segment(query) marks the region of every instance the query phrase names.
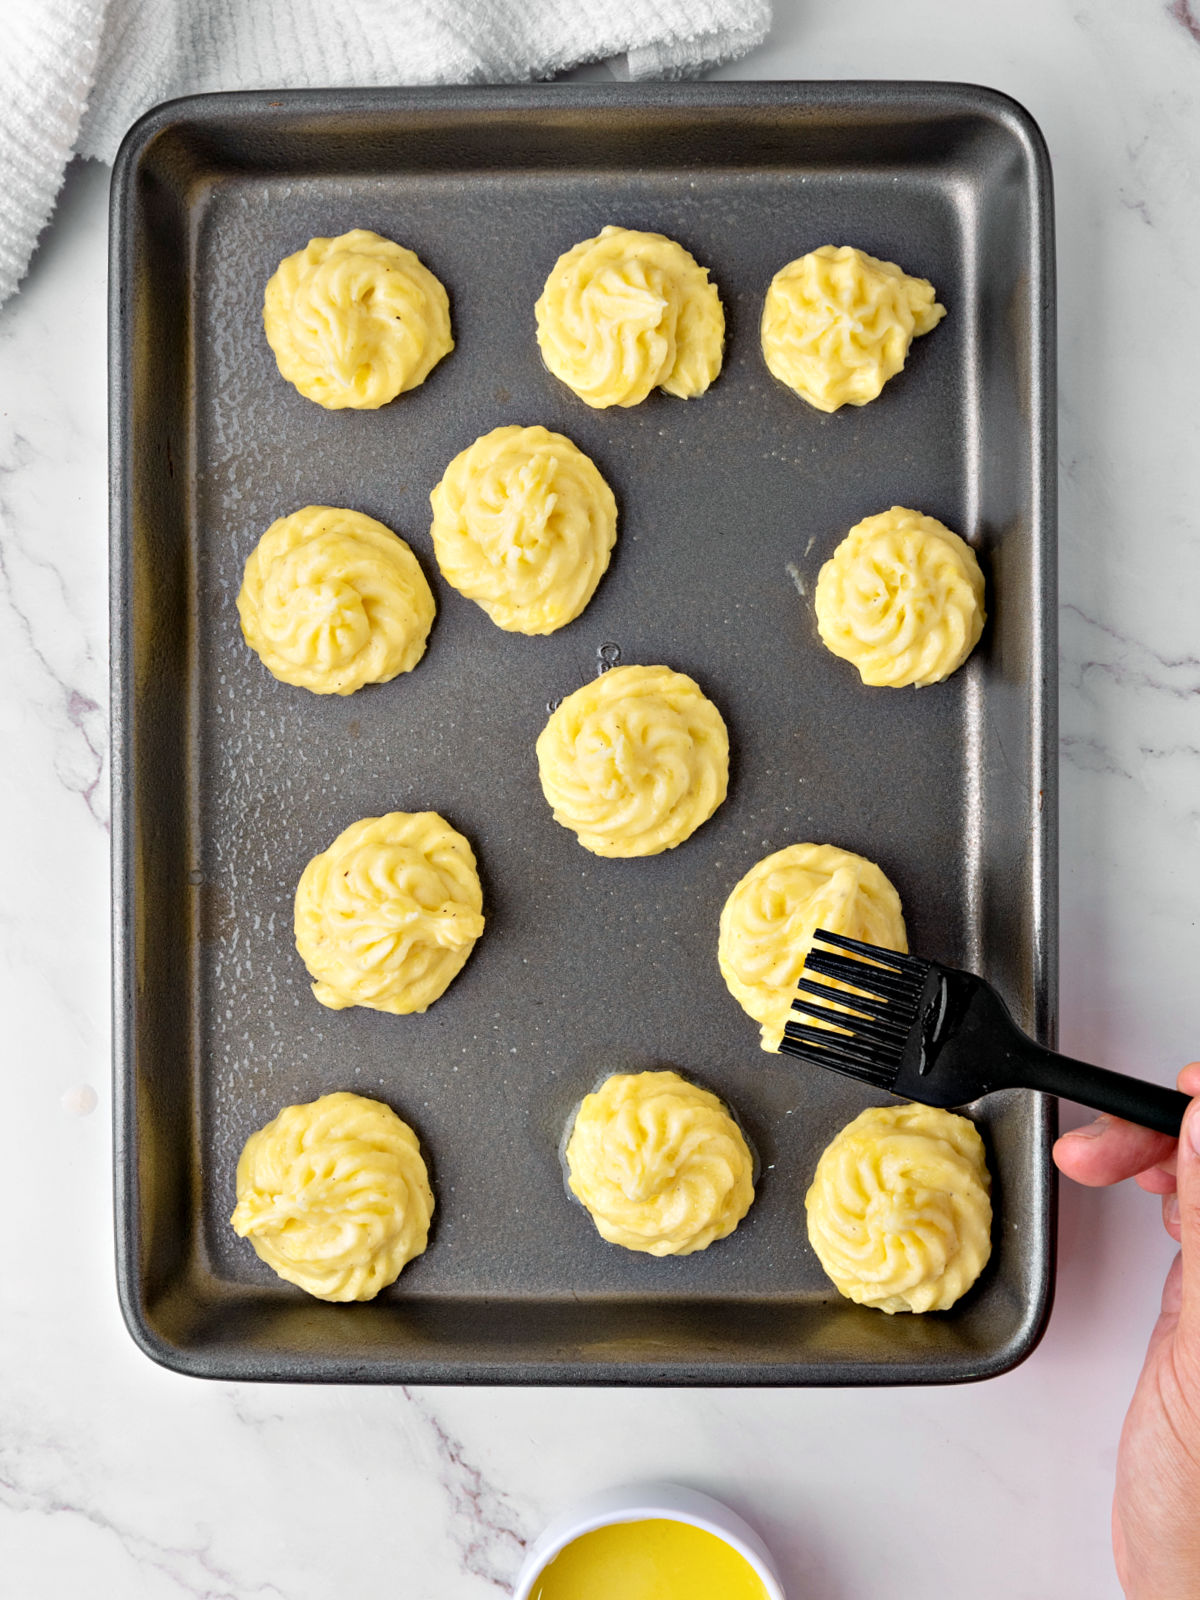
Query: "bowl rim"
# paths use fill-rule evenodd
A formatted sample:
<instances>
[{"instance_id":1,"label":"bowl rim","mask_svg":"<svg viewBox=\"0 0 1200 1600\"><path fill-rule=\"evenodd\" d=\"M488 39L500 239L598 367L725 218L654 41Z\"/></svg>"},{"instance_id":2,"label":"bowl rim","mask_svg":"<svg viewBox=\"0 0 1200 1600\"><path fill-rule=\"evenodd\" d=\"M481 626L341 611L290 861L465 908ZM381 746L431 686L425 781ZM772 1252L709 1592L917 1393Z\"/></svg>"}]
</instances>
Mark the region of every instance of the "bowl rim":
<instances>
[{"instance_id":1,"label":"bowl rim","mask_svg":"<svg viewBox=\"0 0 1200 1600\"><path fill-rule=\"evenodd\" d=\"M562 1550L586 1534L605 1526L644 1520L666 1520L689 1524L711 1533L743 1557L764 1586L765 1600L787 1600L771 1553L756 1531L732 1508L704 1493L669 1481L637 1484L597 1493L567 1509L548 1524L529 1549L512 1590L513 1600L529 1600L535 1582Z\"/></svg>"}]
</instances>

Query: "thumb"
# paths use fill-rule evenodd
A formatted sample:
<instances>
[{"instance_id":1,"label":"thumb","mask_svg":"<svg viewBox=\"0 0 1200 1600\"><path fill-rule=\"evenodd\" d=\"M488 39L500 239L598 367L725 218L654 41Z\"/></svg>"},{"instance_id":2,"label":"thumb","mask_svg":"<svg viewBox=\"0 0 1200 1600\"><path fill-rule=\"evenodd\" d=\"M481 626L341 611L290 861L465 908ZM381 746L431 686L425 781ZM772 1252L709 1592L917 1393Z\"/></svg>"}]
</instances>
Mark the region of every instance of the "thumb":
<instances>
[{"instance_id":1,"label":"thumb","mask_svg":"<svg viewBox=\"0 0 1200 1600\"><path fill-rule=\"evenodd\" d=\"M1184 1117L1178 1147L1177 1172L1182 1268L1179 1338L1189 1358L1193 1371L1200 1373L1200 1097L1193 1099Z\"/></svg>"}]
</instances>

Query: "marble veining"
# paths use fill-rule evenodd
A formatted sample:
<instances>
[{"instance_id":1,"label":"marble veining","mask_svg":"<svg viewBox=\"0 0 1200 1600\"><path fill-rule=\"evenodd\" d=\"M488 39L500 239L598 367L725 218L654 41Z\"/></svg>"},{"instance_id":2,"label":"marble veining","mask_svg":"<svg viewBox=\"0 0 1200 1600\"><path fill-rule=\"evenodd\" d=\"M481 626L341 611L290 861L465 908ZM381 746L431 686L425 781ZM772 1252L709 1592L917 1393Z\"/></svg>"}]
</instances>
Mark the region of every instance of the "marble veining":
<instances>
[{"instance_id":1,"label":"marble veining","mask_svg":"<svg viewBox=\"0 0 1200 1600\"><path fill-rule=\"evenodd\" d=\"M17 1600L323 1599L349 1592L467 1600L503 1594L540 1527L574 1499L621 1481L668 1476L724 1496L762 1528L796 1600L910 1600L969 1589L973 1600L1118 1600L1108 1553L1108 1507L1117 1432L1172 1251L1143 1195L1063 1192L1058 1298L1048 1336L1025 1367L992 1383L944 1391L715 1392L329 1388L208 1385L160 1371L136 1351L119 1322L113 1286L107 1072L107 669L105 394L106 172L77 165L27 283L0 315L0 810L6 861L0 877L0 1075L0 1592ZM1200 479L1191 319L1200 270L1200 17L1195 0L1010 0L1004 7L912 0L901 16L887 0L778 0L770 43L724 76L932 77L990 83L1024 101L1045 130L1056 173L1060 299L1062 883L1061 1040L1068 1051L1167 1079L1200 1045L1193 991L1200 962L1200 653ZM939 1540L921 1544L931 1504L938 1508ZM869 1538L857 1508L872 1505Z\"/></svg>"},{"instance_id":2,"label":"marble veining","mask_svg":"<svg viewBox=\"0 0 1200 1600\"><path fill-rule=\"evenodd\" d=\"M36 314L20 317L11 312L0 324L0 393L4 425L0 429L0 611L5 618L5 657L19 692L8 716L34 714L52 736L55 780L80 798L90 817L106 831L109 823L106 613L95 608L96 589L79 578L103 579L105 565L102 530L92 513L76 522L72 500L79 495L73 479L85 462L93 482L104 435L103 410L80 429L70 409L57 413L54 392L64 381L40 370L25 394L17 378L36 359L36 346L55 334ZM79 298L75 314L103 314L103 294ZM74 558L76 538L90 547L84 573L80 573Z\"/></svg>"},{"instance_id":3,"label":"marble veining","mask_svg":"<svg viewBox=\"0 0 1200 1600\"><path fill-rule=\"evenodd\" d=\"M433 1439L440 1480L448 1505L450 1538L458 1550L462 1572L477 1577L506 1594L530 1537L508 1495L487 1481L481 1469L468 1460L464 1444L447 1429L430 1400L406 1386L400 1390Z\"/></svg>"},{"instance_id":4,"label":"marble veining","mask_svg":"<svg viewBox=\"0 0 1200 1600\"><path fill-rule=\"evenodd\" d=\"M136 1507L129 1507L130 1516L118 1516L62 1490L68 1448L57 1440L21 1440L9 1431L0 1444L0 1514L7 1518L19 1517L54 1525L56 1539L69 1540L63 1524L80 1523L106 1543L116 1543L131 1569L162 1579L171 1593L203 1600L269 1600L273 1596L287 1600L286 1592L271 1581L247 1579L225 1568L213 1555L211 1530L199 1529L195 1541L177 1545L162 1542L138 1524Z\"/></svg>"},{"instance_id":5,"label":"marble veining","mask_svg":"<svg viewBox=\"0 0 1200 1600\"><path fill-rule=\"evenodd\" d=\"M1195 41L1200 45L1200 19L1194 10L1192 0L1173 0L1167 8L1168 14L1183 26Z\"/></svg>"},{"instance_id":6,"label":"marble veining","mask_svg":"<svg viewBox=\"0 0 1200 1600\"><path fill-rule=\"evenodd\" d=\"M1061 673L1064 713L1060 745L1063 761L1086 772L1109 774L1134 784L1166 820L1200 834L1200 656L1166 654L1067 602L1060 610Z\"/></svg>"}]
</instances>

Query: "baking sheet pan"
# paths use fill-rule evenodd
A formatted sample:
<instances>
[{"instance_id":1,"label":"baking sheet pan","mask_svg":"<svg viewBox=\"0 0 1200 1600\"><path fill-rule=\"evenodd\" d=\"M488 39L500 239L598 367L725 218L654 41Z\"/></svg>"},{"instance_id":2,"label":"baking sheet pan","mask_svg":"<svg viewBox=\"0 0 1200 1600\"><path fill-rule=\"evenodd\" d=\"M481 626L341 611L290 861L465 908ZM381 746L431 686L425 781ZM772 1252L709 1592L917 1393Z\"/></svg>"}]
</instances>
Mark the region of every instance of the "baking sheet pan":
<instances>
[{"instance_id":1,"label":"baking sheet pan","mask_svg":"<svg viewBox=\"0 0 1200 1600\"><path fill-rule=\"evenodd\" d=\"M763 854L798 840L831 841L879 861L901 892L913 950L982 971L1043 1040L1053 1033L1056 938L1052 224L1048 163L1036 127L1002 95L962 85L836 83L243 94L200 97L157 108L132 131L117 162L112 201L112 509L117 1243L121 1302L133 1336L154 1359L199 1376L344 1381L761 1384L951 1382L1004 1371L1034 1345L1049 1306L1052 1266L1051 1106L1020 1092L978 1108L996 1184L995 1254L980 1283L951 1314L888 1318L840 1299L807 1246L802 1199L821 1148L871 1097L856 1086L766 1054L715 965L717 915L732 885ZM228 1226L241 1143L281 1107L341 1087L384 1098L418 1129L439 1199L429 1250L372 1304L327 1306L280 1282ZM461 976L424 1018L325 1010L313 1000L291 937L291 897L304 862L358 816L436 808L475 843L489 927ZM549 703L595 674L601 646L692 673L725 714L733 742L730 799L684 847L644 861L600 861L551 820L532 750ZM482 431L536 421L573 437L613 484L622 519L613 565L581 619L544 640L503 633L441 581L431 554L428 495L449 459ZM426 658L414 673L346 698L313 696L274 681L241 642L234 602L245 557L273 518L311 502L349 505L379 518L410 541L440 606ZM689 1072L735 1106L763 1161L757 1204L732 1238L694 1257L660 1261L608 1247L564 1192L557 1151L565 1118L601 1072L659 1065ZM544 371L533 336L533 303L556 255L609 222L667 232L712 270L729 315L726 366L707 397L687 404L656 393L632 410L591 411ZM410 245L449 287L457 348L420 389L376 413L324 412L281 380L261 332L262 286L284 253L358 225ZM968 667L934 690L869 691L818 643L809 597L819 566L854 521L897 502L935 514L974 543L989 581L989 626ZM769 377L757 344L762 295L779 265L824 242L851 242L933 280L949 314L875 404L825 417Z\"/></svg>"}]
</instances>

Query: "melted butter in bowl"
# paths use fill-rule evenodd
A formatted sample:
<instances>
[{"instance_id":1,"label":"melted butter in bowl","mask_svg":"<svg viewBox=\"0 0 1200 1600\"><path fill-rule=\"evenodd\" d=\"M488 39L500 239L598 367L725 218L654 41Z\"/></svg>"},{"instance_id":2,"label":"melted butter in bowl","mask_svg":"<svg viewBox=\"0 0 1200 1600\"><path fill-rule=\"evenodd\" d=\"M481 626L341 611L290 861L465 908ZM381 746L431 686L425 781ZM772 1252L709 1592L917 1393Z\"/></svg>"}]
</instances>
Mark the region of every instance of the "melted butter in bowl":
<instances>
[{"instance_id":1,"label":"melted butter in bowl","mask_svg":"<svg viewBox=\"0 0 1200 1600\"><path fill-rule=\"evenodd\" d=\"M662 1518L614 1523L595 1529L570 1542L547 1566L531 1590L531 1600L660 1600L766 1600L767 1589L749 1562L719 1536L693 1524Z\"/></svg>"},{"instance_id":2,"label":"melted butter in bowl","mask_svg":"<svg viewBox=\"0 0 1200 1600\"><path fill-rule=\"evenodd\" d=\"M602 1491L557 1517L530 1547L513 1591L513 1600L786 1600L772 1556L756 1532L730 1508L704 1493L661 1481Z\"/></svg>"}]
</instances>

